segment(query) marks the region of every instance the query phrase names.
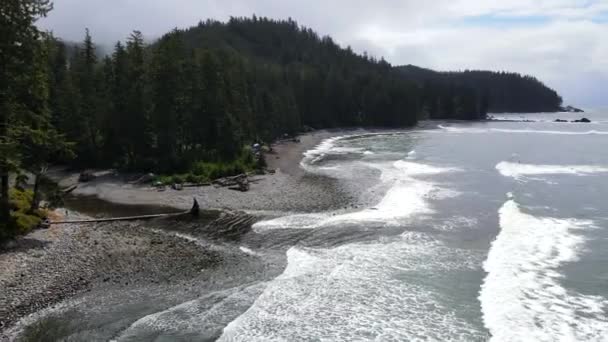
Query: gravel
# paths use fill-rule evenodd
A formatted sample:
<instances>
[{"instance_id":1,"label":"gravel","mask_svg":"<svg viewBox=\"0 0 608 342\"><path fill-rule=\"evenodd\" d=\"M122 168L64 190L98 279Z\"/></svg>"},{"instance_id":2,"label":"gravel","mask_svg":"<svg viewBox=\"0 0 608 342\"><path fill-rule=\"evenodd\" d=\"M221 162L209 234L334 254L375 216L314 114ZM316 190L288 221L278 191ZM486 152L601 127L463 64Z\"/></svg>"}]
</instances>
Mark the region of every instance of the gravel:
<instances>
[{"instance_id":1,"label":"gravel","mask_svg":"<svg viewBox=\"0 0 608 342\"><path fill-rule=\"evenodd\" d=\"M74 195L91 195L114 204L143 205L189 209L195 196L203 209L218 208L223 210L209 222L177 222L170 219L161 220L53 226L49 229L36 231L0 249L0 340L11 340L8 334L16 323L25 317L66 300L98 291L121 291L149 285L159 286L176 284L192 281L205 269L222 268L230 257L213 247L201 245L201 240L180 237L181 229L201 235L206 243L220 240L221 244L233 243L248 232L255 218L242 212L256 213L281 212L307 212L342 208L350 199L350 195L329 178L312 176L303 172L299 166L302 153L329 137L344 134L344 132L321 131L301 136L301 143L286 143L274 146L276 153L267 155L269 167L277 170L275 174L253 177L250 191L243 193L224 188L204 187L176 191L170 190L159 192L151 187L128 184L123 176L108 172L100 172L100 177L91 182L82 184L74 191ZM74 184L78 174L58 171L50 175L63 186ZM280 267L275 267L264 276L272 278ZM232 264L247 267L247 262L231 260ZM69 219L74 219L79 215L71 211Z\"/></svg>"}]
</instances>

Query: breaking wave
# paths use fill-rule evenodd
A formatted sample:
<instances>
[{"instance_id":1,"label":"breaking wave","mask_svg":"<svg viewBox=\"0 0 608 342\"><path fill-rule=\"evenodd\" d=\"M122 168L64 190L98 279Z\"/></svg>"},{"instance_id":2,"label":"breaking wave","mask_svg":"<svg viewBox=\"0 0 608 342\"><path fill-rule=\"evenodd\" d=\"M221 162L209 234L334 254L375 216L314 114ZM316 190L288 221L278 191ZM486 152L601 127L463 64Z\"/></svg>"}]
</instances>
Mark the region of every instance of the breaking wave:
<instances>
[{"instance_id":1,"label":"breaking wave","mask_svg":"<svg viewBox=\"0 0 608 342\"><path fill-rule=\"evenodd\" d=\"M543 175L555 175L559 174L574 175L587 175L597 173L604 173L608 172L608 167L589 165L546 165L524 164L503 161L496 165L496 169L505 177L511 177L520 180L524 179L526 176Z\"/></svg>"},{"instance_id":2,"label":"breaking wave","mask_svg":"<svg viewBox=\"0 0 608 342\"><path fill-rule=\"evenodd\" d=\"M373 223L383 225L399 225L414 214L428 214L433 212L428 202L429 198L438 199L458 196L459 192L444 189L429 181L416 179L415 176L434 175L447 172L460 171L455 168L442 168L409 161L400 160L390 163L365 164L369 167L379 169L381 173L381 182L391 187L376 206L359 211L347 213L338 212L291 215L259 222L253 225L253 230L259 232L272 229L308 229L347 224L366 224Z\"/></svg>"},{"instance_id":3,"label":"breaking wave","mask_svg":"<svg viewBox=\"0 0 608 342\"><path fill-rule=\"evenodd\" d=\"M454 127L448 126L438 125L439 128L446 132L453 133L494 133L492 132L501 133L516 133L539 134L569 135L608 135L608 131L599 131L595 130L583 131L571 131L549 130L520 129L510 129L488 128L472 128Z\"/></svg>"},{"instance_id":4,"label":"breaking wave","mask_svg":"<svg viewBox=\"0 0 608 342\"><path fill-rule=\"evenodd\" d=\"M437 297L431 285L415 281L421 272L440 273L477 268L478 260L469 251L450 248L422 233L407 232L394 241L386 243L351 244L329 249L313 249L294 247L287 251L288 265L283 274L272 281L250 309L226 327L219 341L267 341L312 340L348 341L359 340L399 340L403 341L420 340L481 340L484 336L473 326L460 318L449 308L445 307Z\"/></svg>"},{"instance_id":5,"label":"breaking wave","mask_svg":"<svg viewBox=\"0 0 608 342\"><path fill-rule=\"evenodd\" d=\"M513 199L509 199L499 211L500 226L501 231L492 245L484 267L487 273L480 295L484 323L491 333L493 341L603 341L608 335L608 320L605 313L608 308L608 302L601 297L582 295L568 290L560 284L561 274L559 268L566 263L576 261L585 241L576 231L592 228L594 223L588 220L562 219L543 217L536 217L523 212L520 207Z\"/></svg>"}]
</instances>

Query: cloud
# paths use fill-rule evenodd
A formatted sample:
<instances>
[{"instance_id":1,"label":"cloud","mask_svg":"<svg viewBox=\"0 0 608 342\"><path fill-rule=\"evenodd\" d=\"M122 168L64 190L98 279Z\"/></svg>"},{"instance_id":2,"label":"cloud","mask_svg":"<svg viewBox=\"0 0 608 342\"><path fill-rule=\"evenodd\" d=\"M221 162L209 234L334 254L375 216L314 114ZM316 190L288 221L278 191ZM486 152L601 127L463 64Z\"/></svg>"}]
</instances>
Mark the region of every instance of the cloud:
<instances>
[{"instance_id":1,"label":"cloud","mask_svg":"<svg viewBox=\"0 0 608 342\"><path fill-rule=\"evenodd\" d=\"M578 105L608 106L608 97L599 94L608 77L608 1L570 0L438 0L430 1L408 0L336 0L332 1L256 0L55 0L55 10L40 25L69 40L81 40L85 27L89 27L95 40L107 44L126 37L132 29L139 29L149 38L158 37L174 27L186 27L208 18L225 20L232 16L249 16L253 14L284 19L290 17L302 24L312 28L322 35L329 34L344 46L351 45L355 51L366 51L378 57L383 56L393 64L415 64L442 70L483 69L506 70L532 74L557 89L568 101Z\"/></svg>"}]
</instances>

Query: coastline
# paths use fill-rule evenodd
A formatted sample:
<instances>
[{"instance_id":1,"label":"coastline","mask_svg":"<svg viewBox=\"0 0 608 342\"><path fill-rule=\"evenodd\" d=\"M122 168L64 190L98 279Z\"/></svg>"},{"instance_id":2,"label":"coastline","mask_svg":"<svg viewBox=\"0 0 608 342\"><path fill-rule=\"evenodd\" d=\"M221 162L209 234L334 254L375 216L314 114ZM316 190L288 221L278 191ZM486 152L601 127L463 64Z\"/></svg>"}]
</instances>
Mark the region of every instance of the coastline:
<instances>
[{"instance_id":1,"label":"coastline","mask_svg":"<svg viewBox=\"0 0 608 342\"><path fill-rule=\"evenodd\" d=\"M104 201L120 205L132 205L169 207L185 211L191 207L193 198L197 199L201 208L252 211L309 211L337 207L334 202L336 195L327 192L328 188L315 186L315 178L304 173L299 165L304 152L317 146L321 141L350 131L338 130L321 130L299 136L300 142L282 142L273 145L274 152L266 155L268 168L276 170L275 174L257 175L250 177L250 189L246 192L238 192L225 188L210 186L188 188L178 191L170 189L161 192L149 185L129 184L124 176L107 171L101 171L98 178L87 183L78 183L78 173L58 170L49 173L49 177L65 188L75 185L79 185L71 194L76 197L84 196L95 197ZM354 130L351 132L361 132L361 130Z\"/></svg>"},{"instance_id":2,"label":"coastline","mask_svg":"<svg viewBox=\"0 0 608 342\"><path fill-rule=\"evenodd\" d=\"M200 270L213 270L245 263L243 253L221 253L202 243L212 239L226 240L247 233L252 223L261 216L280 212L325 210L344 206L338 198L346 198L330 179L308 175L299 166L303 153L330 137L363 131L325 130L302 135L299 143L285 142L273 145L274 153L266 155L269 167L277 170L275 174L254 177L250 191L243 193L223 188L205 187L178 191L170 190L159 192L151 187L128 184L119 176L108 173L89 183L81 184L74 192L75 200L92 198L92 206L99 206L99 200L118 206L137 206L153 208L188 209L194 196L203 209L220 209L215 217L205 218L193 224L163 219L148 221L100 223L81 225L73 224L54 226L46 230L37 230L16 240L9 249L0 250L0 340L10 340L16 324L24 318L72 298L76 298L100 291L122 291L150 286L192 286L192 282L200 281ZM57 172L51 176L63 186L74 181L75 174ZM212 227L220 232L205 231L202 227ZM195 235L179 235L180 230ZM221 266L228 258L231 266ZM71 212L69 218L83 214Z\"/></svg>"}]
</instances>

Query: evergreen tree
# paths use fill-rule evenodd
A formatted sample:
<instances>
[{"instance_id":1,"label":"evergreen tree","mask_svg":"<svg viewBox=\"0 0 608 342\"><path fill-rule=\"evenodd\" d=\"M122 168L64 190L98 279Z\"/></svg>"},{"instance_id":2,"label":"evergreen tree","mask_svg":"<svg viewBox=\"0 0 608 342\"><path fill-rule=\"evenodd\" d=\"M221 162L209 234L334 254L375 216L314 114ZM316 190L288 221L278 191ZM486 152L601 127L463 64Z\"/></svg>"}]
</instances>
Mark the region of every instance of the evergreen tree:
<instances>
[{"instance_id":1,"label":"evergreen tree","mask_svg":"<svg viewBox=\"0 0 608 342\"><path fill-rule=\"evenodd\" d=\"M280 21L262 17L248 18L233 17L226 24L210 20L185 30L176 29L147 46L140 32L134 30L125 43L118 42L111 56L97 60L93 43L88 30L81 46L66 48L60 41L49 58L53 121L68 138L78 143L78 163L82 166L114 166L138 170L154 170L158 172L185 172L199 161L227 163L239 157L244 144L272 140L283 135L296 133L305 126L319 128L361 125L366 126L399 127L415 125L419 118L476 120L485 118L488 110L504 109L506 103L518 103L507 108L516 110L553 108L562 101L557 94L533 78L515 74L478 72L440 73L410 66L394 68L382 58L358 54L339 46L329 37L321 37L310 29L298 26L293 20ZM70 62L65 56L69 48L75 52Z\"/></svg>"},{"instance_id":2,"label":"evergreen tree","mask_svg":"<svg viewBox=\"0 0 608 342\"><path fill-rule=\"evenodd\" d=\"M40 32L35 25L37 19L47 14L51 7L49 0L5 0L0 3L0 67L0 223L9 222L10 217L9 194L9 173L16 171L19 164L21 152L17 140L29 129L28 125L35 125L38 117L44 110L47 93L47 86L42 66L44 59Z\"/></svg>"}]
</instances>

